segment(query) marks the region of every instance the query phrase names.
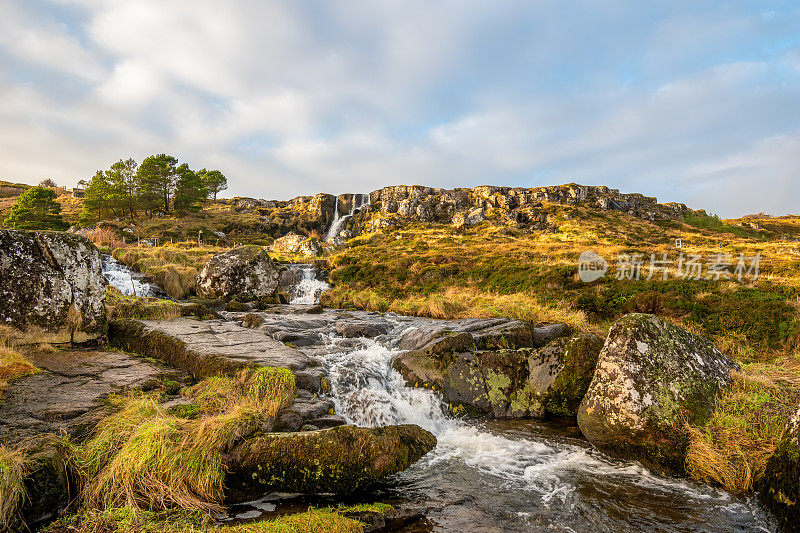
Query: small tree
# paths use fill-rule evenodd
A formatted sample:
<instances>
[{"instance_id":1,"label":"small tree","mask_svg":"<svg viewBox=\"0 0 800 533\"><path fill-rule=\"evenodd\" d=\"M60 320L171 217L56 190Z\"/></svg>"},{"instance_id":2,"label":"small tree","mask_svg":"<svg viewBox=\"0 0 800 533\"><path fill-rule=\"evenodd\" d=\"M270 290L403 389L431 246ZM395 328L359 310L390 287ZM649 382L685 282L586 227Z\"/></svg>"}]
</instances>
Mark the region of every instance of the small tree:
<instances>
[{"instance_id":1,"label":"small tree","mask_svg":"<svg viewBox=\"0 0 800 533\"><path fill-rule=\"evenodd\" d=\"M48 178L43 180L39 183L39 187L48 188L56 188L57 184L52 179Z\"/></svg>"},{"instance_id":2,"label":"small tree","mask_svg":"<svg viewBox=\"0 0 800 533\"><path fill-rule=\"evenodd\" d=\"M184 163L179 166L177 170L179 175L176 185L174 196L174 207L176 212L195 212L200 210L202 203L208 198L208 190L205 186L203 181L199 175L193 171Z\"/></svg>"},{"instance_id":3,"label":"small tree","mask_svg":"<svg viewBox=\"0 0 800 533\"><path fill-rule=\"evenodd\" d=\"M60 215L61 205L55 201L56 194L53 190L40 187L33 187L22 194L10 211L4 222L6 226L22 229L43 230L65 230L68 226Z\"/></svg>"},{"instance_id":4,"label":"small tree","mask_svg":"<svg viewBox=\"0 0 800 533\"><path fill-rule=\"evenodd\" d=\"M210 194L213 194L213 199L216 200L219 192L227 189L227 178L218 170L210 170L202 169L197 174L201 177L204 184Z\"/></svg>"}]
</instances>

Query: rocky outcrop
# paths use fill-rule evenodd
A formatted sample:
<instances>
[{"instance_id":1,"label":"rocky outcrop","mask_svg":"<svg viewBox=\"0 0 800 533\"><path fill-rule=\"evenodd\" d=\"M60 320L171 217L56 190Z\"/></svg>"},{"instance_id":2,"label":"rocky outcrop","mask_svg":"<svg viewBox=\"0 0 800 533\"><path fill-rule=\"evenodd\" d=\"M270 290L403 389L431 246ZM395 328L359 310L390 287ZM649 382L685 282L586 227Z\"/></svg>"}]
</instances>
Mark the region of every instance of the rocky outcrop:
<instances>
[{"instance_id":1,"label":"rocky outcrop","mask_svg":"<svg viewBox=\"0 0 800 533\"><path fill-rule=\"evenodd\" d=\"M234 249L215 256L205 265L197 278L197 292L200 297L213 299L218 298L223 298L227 300L248 301L274 297L279 282L279 272L265 250L258 246L252 245Z\"/></svg>"},{"instance_id":2,"label":"rocky outcrop","mask_svg":"<svg viewBox=\"0 0 800 533\"><path fill-rule=\"evenodd\" d=\"M673 203L659 204L656 199L638 194L624 194L615 189L599 186L586 186L574 184L532 188L483 186L467 189L455 189L449 190L419 186L397 186L387 187L371 193L371 204L383 214L397 214L402 217L453 224L458 227L468 226L479 222L485 209L491 209L506 212L511 220L530 225L542 223L538 210L544 202L565 205L588 205L598 209L623 211L635 217L650 220L659 220L681 218L690 210L684 205Z\"/></svg>"},{"instance_id":3,"label":"rocky outcrop","mask_svg":"<svg viewBox=\"0 0 800 533\"><path fill-rule=\"evenodd\" d=\"M75 340L83 340L101 335L105 327L105 280L102 274L102 262L100 252L86 237L66 233L0 230L0 324L10 325L23 330L35 328L58 334L72 330L76 331ZM37 340L42 343L46 338L39 336ZM67 332L66 339L71 339Z\"/></svg>"},{"instance_id":4,"label":"rocky outcrop","mask_svg":"<svg viewBox=\"0 0 800 533\"><path fill-rule=\"evenodd\" d=\"M235 490L266 492L270 490L316 494L321 493L347 494L359 491L390 475L406 469L436 446L436 437L416 425L404 425L373 428L365 428L347 425L324 430L295 433L271 433L254 436L235 447L229 458L229 477L227 485Z\"/></svg>"},{"instance_id":5,"label":"rocky outcrop","mask_svg":"<svg viewBox=\"0 0 800 533\"><path fill-rule=\"evenodd\" d=\"M316 238L299 235L295 233L291 233L275 240L272 246L272 251L277 254L296 254L313 257L319 255L322 251L322 246Z\"/></svg>"},{"instance_id":6,"label":"rocky outcrop","mask_svg":"<svg viewBox=\"0 0 800 533\"><path fill-rule=\"evenodd\" d=\"M173 367L186 372L198 379L221 374L229 374L246 366L255 365L278 367L292 370L296 377L298 387L319 393L322 373L318 362L300 351L274 339L258 330L250 329L237 323L220 320L197 321L188 317L163 321L143 320L124 320L112 322L109 326L109 341L111 345L126 351L160 359Z\"/></svg>"},{"instance_id":7,"label":"rocky outcrop","mask_svg":"<svg viewBox=\"0 0 800 533\"><path fill-rule=\"evenodd\" d=\"M588 440L597 447L617 457L639 460L662 473L683 473L688 442L683 429L684 422L699 427L712 413L717 392L730 383L730 372L736 366L729 358L717 350L710 340L700 337L651 315L630 314L617 321L611 328L600 356L594 376L578 412L578 425Z\"/></svg>"},{"instance_id":8,"label":"rocky outcrop","mask_svg":"<svg viewBox=\"0 0 800 533\"><path fill-rule=\"evenodd\" d=\"M781 441L767 464L764 474L758 486L762 501L774 512L782 529L786 531L795 531L800 523L800 405L788 423Z\"/></svg>"}]
</instances>

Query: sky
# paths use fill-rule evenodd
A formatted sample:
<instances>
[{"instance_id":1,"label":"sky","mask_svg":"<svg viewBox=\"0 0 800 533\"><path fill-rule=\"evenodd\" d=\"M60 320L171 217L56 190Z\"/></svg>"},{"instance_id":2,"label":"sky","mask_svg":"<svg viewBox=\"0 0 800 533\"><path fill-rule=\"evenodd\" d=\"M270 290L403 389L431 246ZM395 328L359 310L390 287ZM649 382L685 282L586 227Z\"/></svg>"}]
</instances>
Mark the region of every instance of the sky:
<instances>
[{"instance_id":1,"label":"sky","mask_svg":"<svg viewBox=\"0 0 800 533\"><path fill-rule=\"evenodd\" d=\"M730 217L751 213L798 214L800 191L800 1L665 1L361 0L212 1L200 0L0 0L0 178L35 183L47 177L71 185L122 158L168 152L194 168L219 168L229 179L228 194L280 199L315 193L368 192L387 185L418 184L449 188L489 184L527 187L575 182L638 192Z\"/></svg>"}]
</instances>

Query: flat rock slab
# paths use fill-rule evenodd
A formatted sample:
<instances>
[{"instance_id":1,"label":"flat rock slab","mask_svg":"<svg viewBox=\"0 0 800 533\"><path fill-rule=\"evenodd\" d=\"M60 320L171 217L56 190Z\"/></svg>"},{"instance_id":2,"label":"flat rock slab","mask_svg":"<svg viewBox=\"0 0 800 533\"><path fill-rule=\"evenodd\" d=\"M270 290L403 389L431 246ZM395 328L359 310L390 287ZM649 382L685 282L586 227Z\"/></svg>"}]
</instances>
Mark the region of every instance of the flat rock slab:
<instances>
[{"instance_id":1,"label":"flat rock slab","mask_svg":"<svg viewBox=\"0 0 800 533\"><path fill-rule=\"evenodd\" d=\"M111 393L133 388L142 388L154 383L166 370L139 358L117 352L91 351L59 351L54 353L37 353L29 354L35 365L44 371L12 382L0 404L0 442L13 445L42 434L66 432L73 434L91 428L104 412L102 401Z\"/></svg>"}]
</instances>

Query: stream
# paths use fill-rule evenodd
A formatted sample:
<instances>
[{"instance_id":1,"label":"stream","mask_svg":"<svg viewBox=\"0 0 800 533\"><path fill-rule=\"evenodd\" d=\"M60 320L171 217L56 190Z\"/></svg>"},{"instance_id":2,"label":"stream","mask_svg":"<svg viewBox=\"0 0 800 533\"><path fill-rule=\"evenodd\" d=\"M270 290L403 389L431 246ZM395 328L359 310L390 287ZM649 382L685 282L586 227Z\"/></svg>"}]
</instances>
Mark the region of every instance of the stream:
<instances>
[{"instance_id":1,"label":"stream","mask_svg":"<svg viewBox=\"0 0 800 533\"><path fill-rule=\"evenodd\" d=\"M398 341L407 331L436 321L432 319L369 312L326 309L323 314L304 314L328 286L310 265L294 265L301 270L301 280L294 290L291 302L278 313L261 313L267 324L298 332L309 342L299 343L297 348L320 360L327 373L331 388L328 396L349 423L365 426L414 423L436 434L438 446L405 472L396 475L365 497L364 502L385 501L422 510L426 518L402 531L514 532L521 531L625 531L706 532L775 531L774 519L751 498L736 497L714 487L686 480L656 476L637 463L614 460L593 449L571 421L489 420L453 417L433 390L407 387L402 376L392 368L392 361L400 352ZM233 505L223 520L242 523L339 501L271 493L256 501ZM339 319L368 321L384 326L386 332L373 339L337 337L334 323ZM110 283L124 291L129 284L141 295L148 290L139 278L117 262L109 263L104 272Z\"/></svg>"},{"instance_id":2,"label":"stream","mask_svg":"<svg viewBox=\"0 0 800 533\"><path fill-rule=\"evenodd\" d=\"M324 315L266 315L268 321L288 327L313 327L319 341L299 348L320 360L327 371L337 412L355 425L366 426L412 423L431 431L438 438L438 446L411 468L395 476L378 491L378 499L424 507L427 520L404 531L575 531L775 531L774 520L751 498L734 497L722 490L688 480L658 477L637 463L614 460L593 449L580 433L574 421L482 420L453 417L433 390L407 387L402 376L392 368L392 361L401 351L396 347L402 334L433 319L386 314L326 310ZM333 325L341 316L388 324L389 332L374 339L337 337ZM268 517L273 509L294 504L271 495L248 507L249 518ZM320 286L311 283L310 275L305 285L316 294ZM331 503L303 500L303 504L327 505Z\"/></svg>"}]
</instances>

